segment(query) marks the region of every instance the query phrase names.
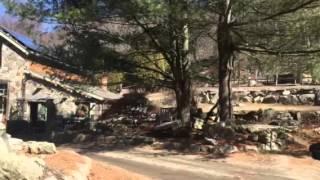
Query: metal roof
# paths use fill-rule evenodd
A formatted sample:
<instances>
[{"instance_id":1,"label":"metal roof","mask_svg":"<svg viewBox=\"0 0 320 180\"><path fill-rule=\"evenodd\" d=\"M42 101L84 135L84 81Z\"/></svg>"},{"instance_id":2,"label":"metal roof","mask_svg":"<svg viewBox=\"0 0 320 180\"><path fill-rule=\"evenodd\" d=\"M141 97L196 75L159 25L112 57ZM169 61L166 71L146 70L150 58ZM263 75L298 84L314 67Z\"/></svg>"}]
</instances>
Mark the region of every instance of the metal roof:
<instances>
[{"instance_id":1,"label":"metal roof","mask_svg":"<svg viewBox=\"0 0 320 180\"><path fill-rule=\"evenodd\" d=\"M14 38L21 43L26 47L29 49L30 49L34 51L40 52L44 49L32 39L26 36L21 34L14 31L8 30L9 29L1 28L8 33Z\"/></svg>"}]
</instances>

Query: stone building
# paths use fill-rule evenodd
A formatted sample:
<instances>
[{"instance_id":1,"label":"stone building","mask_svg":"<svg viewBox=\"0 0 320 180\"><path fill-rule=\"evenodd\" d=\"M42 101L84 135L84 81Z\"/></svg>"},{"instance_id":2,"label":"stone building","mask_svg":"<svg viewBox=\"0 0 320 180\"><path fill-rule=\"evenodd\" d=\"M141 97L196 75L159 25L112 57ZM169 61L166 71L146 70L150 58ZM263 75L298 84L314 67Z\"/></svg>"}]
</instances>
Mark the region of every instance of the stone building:
<instances>
[{"instance_id":1,"label":"stone building","mask_svg":"<svg viewBox=\"0 0 320 180\"><path fill-rule=\"evenodd\" d=\"M59 120L73 118L82 118L87 117L96 120L106 107L107 101L120 98L120 95L109 92L106 87L106 78L103 78L103 84L100 86L91 85L89 78L77 69L43 53L42 48L36 44L30 39L14 32L9 31L4 28L0 28L0 117L0 121L4 121L25 120L31 123L46 122L49 120Z\"/></svg>"}]
</instances>

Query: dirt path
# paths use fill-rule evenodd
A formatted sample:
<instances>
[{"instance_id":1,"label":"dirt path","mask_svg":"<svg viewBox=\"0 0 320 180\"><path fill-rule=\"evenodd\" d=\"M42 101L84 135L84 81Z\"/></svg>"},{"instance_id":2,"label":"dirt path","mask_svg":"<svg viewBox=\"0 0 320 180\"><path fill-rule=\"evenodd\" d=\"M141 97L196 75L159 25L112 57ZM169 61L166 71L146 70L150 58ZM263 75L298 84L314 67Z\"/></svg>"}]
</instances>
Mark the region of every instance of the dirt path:
<instances>
[{"instance_id":1,"label":"dirt path","mask_svg":"<svg viewBox=\"0 0 320 180\"><path fill-rule=\"evenodd\" d=\"M92 152L92 151L81 152L81 153L99 161L113 165L156 179L194 180L225 179L266 180L270 179L275 180L298 179L297 180L303 179L314 180L319 179L320 175L320 162L307 157L302 157L298 158L290 156L265 154L244 154L238 153L226 158L218 159L213 159L206 157L195 155L187 155L177 154L173 152L160 151L156 151L144 148L137 148L127 151Z\"/></svg>"}]
</instances>

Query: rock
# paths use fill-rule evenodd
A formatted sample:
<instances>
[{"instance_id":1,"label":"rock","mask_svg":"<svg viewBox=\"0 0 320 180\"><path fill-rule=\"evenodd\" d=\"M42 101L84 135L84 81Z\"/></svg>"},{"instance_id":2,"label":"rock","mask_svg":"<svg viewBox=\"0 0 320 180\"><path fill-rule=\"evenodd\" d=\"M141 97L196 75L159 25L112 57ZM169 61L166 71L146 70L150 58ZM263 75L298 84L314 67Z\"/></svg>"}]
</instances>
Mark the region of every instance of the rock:
<instances>
[{"instance_id":1,"label":"rock","mask_svg":"<svg viewBox=\"0 0 320 180\"><path fill-rule=\"evenodd\" d=\"M218 95L214 94L210 94L210 99L208 103L211 104L216 104L218 100Z\"/></svg>"},{"instance_id":2,"label":"rock","mask_svg":"<svg viewBox=\"0 0 320 180\"><path fill-rule=\"evenodd\" d=\"M1 136L6 133L6 127L4 123L0 122L0 136Z\"/></svg>"},{"instance_id":3,"label":"rock","mask_svg":"<svg viewBox=\"0 0 320 180\"><path fill-rule=\"evenodd\" d=\"M282 93L282 95L287 96L291 94L292 93L288 90L284 90Z\"/></svg>"},{"instance_id":4,"label":"rock","mask_svg":"<svg viewBox=\"0 0 320 180\"><path fill-rule=\"evenodd\" d=\"M259 150L257 146L253 145L245 145L244 148L245 151L248 152L259 152Z\"/></svg>"},{"instance_id":5,"label":"rock","mask_svg":"<svg viewBox=\"0 0 320 180\"><path fill-rule=\"evenodd\" d=\"M296 112L295 117L296 120L300 122L302 119L301 112Z\"/></svg>"},{"instance_id":6,"label":"rock","mask_svg":"<svg viewBox=\"0 0 320 180\"><path fill-rule=\"evenodd\" d=\"M315 94L301 94L303 95L299 95L299 100L301 104L306 105L313 105L315 102Z\"/></svg>"},{"instance_id":7,"label":"rock","mask_svg":"<svg viewBox=\"0 0 320 180\"><path fill-rule=\"evenodd\" d=\"M282 121L294 120L292 119L294 119L291 114L292 113L286 112L281 112L283 113L279 113L277 116L278 119Z\"/></svg>"},{"instance_id":8,"label":"rock","mask_svg":"<svg viewBox=\"0 0 320 180\"><path fill-rule=\"evenodd\" d=\"M202 130L203 128L204 123L205 121L204 120L199 118L195 118L194 127L194 129Z\"/></svg>"},{"instance_id":9,"label":"rock","mask_svg":"<svg viewBox=\"0 0 320 180\"><path fill-rule=\"evenodd\" d=\"M312 130L314 131L313 132L317 134L318 135L320 135L320 128L316 128Z\"/></svg>"},{"instance_id":10,"label":"rock","mask_svg":"<svg viewBox=\"0 0 320 180\"><path fill-rule=\"evenodd\" d=\"M145 137L144 139L144 143L147 144L154 144L152 143L156 142L156 139L151 137Z\"/></svg>"},{"instance_id":11,"label":"rock","mask_svg":"<svg viewBox=\"0 0 320 180\"><path fill-rule=\"evenodd\" d=\"M265 96L264 92L260 91L251 91L250 93L252 97L258 97L256 96L264 97Z\"/></svg>"},{"instance_id":12,"label":"rock","mask_svg":"<svg viewBox=\"0 0 320 180\"><path fill-rule=\"evenodd\" d=\"M277 112L272 109L266 109L268 110L264 110L262 113L262 119L263 119L267 121L269 121L276 117Z\"/></svg>"},{"instance_id":13,"label":"rock","mask_svg":"<svg viewBox=\"0 0 320 180\"><path fill-rule=\"evenodd\" d=\"M251 121L255 122L258 121L261 116L262 112L260 111L250 111L250 112L243 114L239 114L237 115L238 117L243 119L247 121Z\"/></svg>"},{"instance_id":14,"label":"rock","mask_svg":"<svg viewBox=\"0 0 320 180\"><path fill-rule=\"evenodd\" d=\"M81 134L77 134L75 138L71 141L74 143L81 143L87 141L89 139L88 136L88 135L80 133Z\"/></svg>"},{"instance_id":15,"label":"rock","mask_svg":"<svg viewBox=\"0 0 320 180\"><path fill-rule=\"evenodd\" d=\"M214 150L214 146L210 145L201 145L200 147L200 151L206 153L212 153Z\"/></svg>"},{"instance_id":16,"label":"rock","mask_svg":"<svg viewBox=\"0 0 320 180\"><path fill-rule=\"evenodd\" d=\"M296 95L288 95L284 96L285 95L279 97L279 103L286 105L295 105L299 104L299 100Z\"/></svg>"},{"instance_id":17,"label":"rock","mask_svg":"<svg viewBox=\"0 0 320 180\"><path fill-rule=\"evenodd\" d=\"M28 153L33 154L53 154L57 152L55 144L47 142L39 142L33 141L29 141L24 143L24 148Z\"/></svg>"},{"instance_id":18,"label":"rock","mask_svg":"<svg viewBox=\"0 0 320 180\"><path fill-rule=\"evenodd\" d=\"M278 102L278 97L274 95L270 95L266 96L263 100L263 103L270 104L274 104Z\"/></svg>"},{"instance_id":19,"label":"rock","mask_svg":"<svg viewBox=\"0 0 320 180\"><path fill-rule=\"evenodd\" d=\"M224 145L220 147L219 148L219 152L222 154L230 154L239 152L239 150L236 146L232 145L224 144L226 145Z\"/></svg>"},{"instance_id":20,"label":"rock","mask_svg":"<svg viewBox=\"0 0 320 180\"><path fill-rule=\"evenodd\" d=\"M253 102L256 103L262 103L264 99L262 96L255 96L257 97L253 98Z\"/></svg>"},{"instance_id":21,"label":"rock","mask_svg":"<svg viewBox=\"0 0 320 180\"><path fill-rule=\"evenodd\" d=\"M314 105L319 106L320 104L320 90L316 90L318 91L315 91L315 98Z\"/></svg>"},{"instance_id":22,"label":"rock","mask_svg":"<svg viewBox=\"0 0 320 180\"><path fill-rule=\"evenodd\" d=\"M240 102L247 102L252 103L253 101L252 97L248 96L245 96L240 98Z\"/></svg>"},{"instance_id":23,"label":"rock","mask_svg":"<svg viewBox=\"0 0 320 180\"><path fill-rule=\"evenodd\" d=\"M34 158L27 157L22 155L18 155L13 153L9 153L5 154L1 154L0 159L0 179L2 179L31 180L41 179L43 177L45 169L45 164L42 160Z\"/></svg>"},{"instance_id":24,"label":"rock","mask_svg":"<svg viewBox=\"0 0 320 180\"><path fill-rule=\"evenodd\" d=\"M9 147L7 139L5 136L5 134L1 135L0 136L0 154L8 153L9 151Z\"/></svg>"},{"instance_id":25,"label":"rock","mask_svg":"<svg viewBox=\"0 0 320 180\"><path fill-rule=\"evenodd\" d=\"M185 145L180 142L174 142L172 143L168 143L166 146L170 149L180 150L183 149L184 146ZM197 145L199 149L200 149L199 145L195 144L194 143L195 146L194 147ZM192 146L193 145L189 146L192 147Z\"/></svg>"},{"instance_id":26,"label":"rock","mask_svg":"<svg viewBox=\"0 0 320 180\"><path fill-rule=\"evenodd\" d=\"M146 144L151 144L155 142L155 139L151 137L143 136L136 136L132 137L132 143L133 145Z\"/></svg>"},{"instance_id":27,"label":"rock","mask_svg":"<svg viewBox=\"0 0 320 180\"><path fill-rule=\"evenodd\" d=\"M303 122L307 122L311 123L319 121L319 118L317 113L315 112L301 112L301 118Z\"/></svg>"},{"instance_id":28,"label":"rock","mask_svg":"<svg viewBox=\"0 0 320 180\"><path fill-rule=\"evenodd\" d=\"M9 146L11 150L15 151L19 151L23 150L24 142L23 140L16 138L9 138L8 141Z\"/></svg>"},{"instance_id":29,"label":"rock","mask_svg":"<svg viewBox=\"0 0 320 180\"><path fill-rule=\"evenodd\" d=\"M213 145L217 145L218 144L217 140L210 138L205 137L204 139L207 140L205 141Z\"/></svg>"},{"instance_id":30,"label":"rock","mask_svg":"<svg viewBox=\"0 0 320 180\"><path fill-rule=\"evenodd\" d=\"M264 151L274 151L278 152L281 151L282 148L277 144L277 143L273 142L269 144L264 144L260 145L260 149Z\"/></svg>"},{"instance_id":31,"label":"rock","mask_svg":"<svg viewBox=\"0 0 320 180\"><path fill-rule=\"evenodd\" d=\"M191 144L189 148L190 152L195 153L201 152L201 145L197 144Z\"/></svg>"},{"instance_id":32,"label":"rock","mask_svg":"<svg viewBox=\"0 0 320 180\"><path fill-rule=\"evenodd\" d=\"M248 125L242 125L243 128L247 130L247 131L251 133L255 133L274 130L281 128L280 126L276 126L261 124L250 124Z\"/></svg>"},{"instance_id":33,"label":"rock","mask_svg":"<svg viewBox=\"0 0 320 180\"><path fill-rule=\"evenodd\" d=\"M250 134L248 138L250 140L254 142L258 142L259 138L259 135L255 133L251 134Z\"/></svg>"}]
</instances>

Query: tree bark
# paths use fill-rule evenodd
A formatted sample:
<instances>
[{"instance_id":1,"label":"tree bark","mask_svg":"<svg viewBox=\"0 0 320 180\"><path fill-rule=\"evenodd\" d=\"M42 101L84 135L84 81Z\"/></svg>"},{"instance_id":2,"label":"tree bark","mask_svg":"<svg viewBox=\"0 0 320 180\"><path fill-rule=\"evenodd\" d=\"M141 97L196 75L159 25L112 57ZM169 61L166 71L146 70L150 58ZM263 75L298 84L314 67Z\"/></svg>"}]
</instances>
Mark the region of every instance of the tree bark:
<instances>
[{"instance_id":1,"label":"tree bark","mask_svg":"<svg viewBox=\"0 0 320 180\"><path fill-rule=\"evenodd\" d=\"M177 112L177 118L180 120L183 127L189 127L190 123L191 116L190 111L191 111L192 93L192 89L191 80L187 79L188 80L182 80L176 83L175 94L176 94Z\"/></svg>"},{"instance_id":2,"label":"tree bark","mask_svg":"<svg viewBox=\"0 0 320 180\"><path fill-rule=\"evenodd\" d=\"M230 18L230 8L228 8L228 2L227 4L226 9L226 14L220 16L219 21L217 32L218 43L219 63L219 109L220 107L219 116L221 122L225 122L232 119L232 108L231 95L232 93L230 81L232 69L232 60L234 51L232 38L229 24Z\"/></svg>"}]
</instances>

